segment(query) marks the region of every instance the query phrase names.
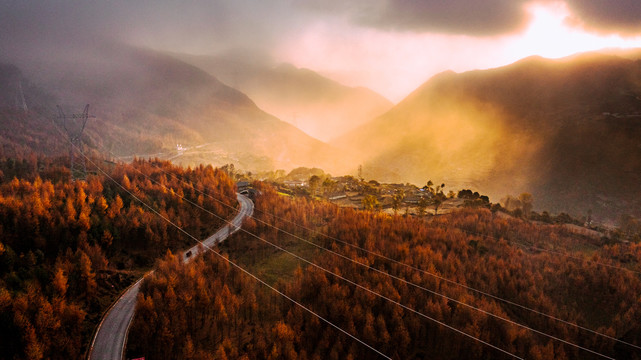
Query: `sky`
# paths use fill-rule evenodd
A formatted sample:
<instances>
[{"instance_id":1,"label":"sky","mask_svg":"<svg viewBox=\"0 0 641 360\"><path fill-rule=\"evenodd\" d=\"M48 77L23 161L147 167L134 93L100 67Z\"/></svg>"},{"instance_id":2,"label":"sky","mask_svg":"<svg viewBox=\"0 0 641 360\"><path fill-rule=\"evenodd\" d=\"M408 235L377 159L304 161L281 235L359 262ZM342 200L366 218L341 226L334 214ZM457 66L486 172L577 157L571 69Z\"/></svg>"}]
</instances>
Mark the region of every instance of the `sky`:
<instances>
[{"instance_id":1,"label":"sky","mask_svg":"<svg viewBox=\"0 0 641 360\"><path fill-rule=\"evenodd\" d=\"M66 44L80 39L107 38L156 49L194 54L219 54L231 51L311 69L347 85L369 87L397 103L433 75L446 70L464 71L502 66L531 55L555 58L597 49L641 47L641 0L315 0L82 0L0 0L0 54L13 54L41 44L64 51Z\"/></svg>"}]
</instances>

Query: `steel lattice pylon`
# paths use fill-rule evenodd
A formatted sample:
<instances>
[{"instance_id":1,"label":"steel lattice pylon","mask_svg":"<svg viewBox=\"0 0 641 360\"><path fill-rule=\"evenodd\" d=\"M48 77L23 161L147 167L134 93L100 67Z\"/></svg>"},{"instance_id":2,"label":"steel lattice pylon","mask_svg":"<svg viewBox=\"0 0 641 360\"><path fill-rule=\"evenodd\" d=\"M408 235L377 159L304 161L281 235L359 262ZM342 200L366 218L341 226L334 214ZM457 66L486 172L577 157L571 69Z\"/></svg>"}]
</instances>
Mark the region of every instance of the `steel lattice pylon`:
<instances>
[{"instance_id":1,"label":"steel lattice pylon","mask_svg":"<svg viewBox=\"0 0 641 360\"><path fill-rule=\"evenodd\" d=\"M82 148L82 142L81 137L89 117L96 117L88 114L89 104L87 104L84 109L83 113L77 114L65 115L61 107L57 106L59 115L57 116L63 123L64 128L69 137L70 145L69 155L70 157L70 163L71 181L80 180L85 180L87 176L86 163Z\"/></svg>"}]
</instances>

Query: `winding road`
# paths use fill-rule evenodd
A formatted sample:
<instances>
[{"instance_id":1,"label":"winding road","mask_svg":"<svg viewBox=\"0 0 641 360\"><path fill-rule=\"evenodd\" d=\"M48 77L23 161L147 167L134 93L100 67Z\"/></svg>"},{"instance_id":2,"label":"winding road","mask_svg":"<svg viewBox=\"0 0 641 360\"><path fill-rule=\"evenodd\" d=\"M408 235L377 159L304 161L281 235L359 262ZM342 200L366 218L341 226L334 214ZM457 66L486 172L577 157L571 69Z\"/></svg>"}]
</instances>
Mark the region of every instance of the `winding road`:
<instances>
[{"instance_id":1,"label":"winding road","mask_svg":"<svg viewBox=\"0 0 641 360\"><path fill-rule=\"evenodd\" d=\"M134 316L137 294L138 294L143 277L127 289L112 306L102 320L92 342L88 358L92 360L119 360L124 359L125 348L129 327ZM230 235L239 230L242 223L245 218L253 214L253 203L250 199L243 195L237 193L237 198L240 205L239 212L230 223L221 228L213 235L203 241L206 247L210 247L224 240ZM198 244L182 253L184 262L189 262L198 255L201 249L207 250Z\"/></svg>"}]
</instances>

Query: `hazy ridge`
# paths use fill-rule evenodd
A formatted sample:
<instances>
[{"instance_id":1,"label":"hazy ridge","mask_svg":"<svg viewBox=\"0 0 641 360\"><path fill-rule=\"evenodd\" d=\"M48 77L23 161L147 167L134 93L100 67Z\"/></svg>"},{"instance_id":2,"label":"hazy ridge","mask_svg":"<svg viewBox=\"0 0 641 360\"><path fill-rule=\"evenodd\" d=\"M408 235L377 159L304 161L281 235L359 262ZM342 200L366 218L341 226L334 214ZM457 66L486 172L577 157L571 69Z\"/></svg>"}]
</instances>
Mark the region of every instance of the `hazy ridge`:
<instances>
[{"instance_id":1,"label":"hazy ridge","mask_svg":"<svg viewBox=\"0 0 641 360\"><path fill-rule=\"evenodd\" d=\"M604 217L624 212L638 213L641 173L641 62L611 55L597 54L583 54L559 60L531 57L502 68L458 74L447 72L433 77L387 113L333 143L359 153L366 177L387 181L423 183L430 179L457 187L470 186L490 194L497 200L508 193L532 192L537 200L537 207L555 212L564 211L583 215L591 208Z\"/></svg>"},{"instance_id":2,"label":"hazy ridge","mask_svg":"<svg viewBox=\"0 0 641 360\"><path fill-rule=\"evenodd\" d=\"M81 111L85 104L91 104L91 111L97 118L87 123L87 142L102 146L120 156L136 154L143 156L164 153L173 157L175 161L191 164L204 162L219 165L233 161L245 169L268 168L290 168L302 165L332 167L331 148L294 127L259 109L249 97L239 91L225 85L204 71L162 53L114 43L100 43L73 48L74 56L47 57L45 50L39 57L31 55L14 66L22 71L25 83L33 84L45 96L33 96L27 92L26 97L34 115L50 119L58 115L54 105L59 104L69 113ZM192 152L176 157L176 144L189 148L200 147Z\"/></svg>"},{"instance_id":3,"label":"hazy ridge","mask_svg":"<svg viewBox=\"0 0 641 360\"><path fill-rule=\"evenodd\" d=\"M299 128L309 134L324 141L331 140L384 113L393 106L391 102L379 94L369 89L361 87L348 87L321 75L309 69L298 68L290 64L274 65L269 60L259 59L251 60L257 56L246 55L243 59L239 55L201 56L175 55L178 57L205 70L227 84L244 92L254 100L260 108Z\"/></svg>"},{"instance_id":4,"label":"hazy ridge","mask_svg":"<svg viewBox=\"0 0 641 360\"><path fill-rule=\"evenodd\" d=\"M0 72L7 80L3 86L3 153L8 156L34 149L40 151L66 151L51 135L51 121L56 115L55 105L60 103L67 112L79 111L88 102L97 118L89 122L85 139L90 148L110 150L117 155L158 156L183 164L210 163L214 165L233 163L241 169L255 171L302 166L319 167L334 174L354 173L361 163L364 177L386 182L409 182L422 185L430 178L453 189L472 188L489 195L496 201L508 194L533 193L537 209L583 215L592 209L598 218L611 220L623 213L640 215L641 143L641 64L635 51L583 54L555 61L532 56L506 67L458 74L448 71L432 78L380 117L360 126L327 145L260 109L247 95L228 86L201 69L163 53L112 43L103 43L77 48L73 56L32 56L3 67ZM324 97L350 98L334 88L339 85L307 70L283 66L268 71L262 65L254 65L257 72L266 71L253 85L266 89L274 85L274 97L296 88L308 88L291 98L320 106ZM20 110L19 86L30 111ZM312 120L314 126L331 127L332 121ZM280 72L289 80L280 82L275 78ZM177 143L187 148L177 152Z\"/></svg>"}]
</instances>

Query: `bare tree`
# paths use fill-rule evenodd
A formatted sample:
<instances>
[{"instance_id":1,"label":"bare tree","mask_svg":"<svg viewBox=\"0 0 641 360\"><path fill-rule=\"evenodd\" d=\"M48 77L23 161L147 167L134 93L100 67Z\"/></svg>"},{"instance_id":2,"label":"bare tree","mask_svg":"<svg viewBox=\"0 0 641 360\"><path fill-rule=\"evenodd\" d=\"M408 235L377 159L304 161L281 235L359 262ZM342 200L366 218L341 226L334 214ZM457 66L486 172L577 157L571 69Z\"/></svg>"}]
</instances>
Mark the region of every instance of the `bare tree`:
<instances>
[{"instance_id":1,"label":"bare tree","mask_svg":"<svg viewBox=\"0 0 641 360\"><path fill-rule=\"evenodd\" d=\"M530 212L532 211L533 205L533 196L529 193L522 193L519 197L519 199L521 203L523 214L525 218L529 218Z\"/></svg>"},{"instance_id":2,"label":"bare tree","mask_svg":"<svg viewBox=\"0 0 641 360\"><path fill-rule=\"evenodd\" d=\"M392 207L394 211L395 216L396 215L405 196L403 189L398 189L392 197Z\"/></svg>"}]
</instances>

